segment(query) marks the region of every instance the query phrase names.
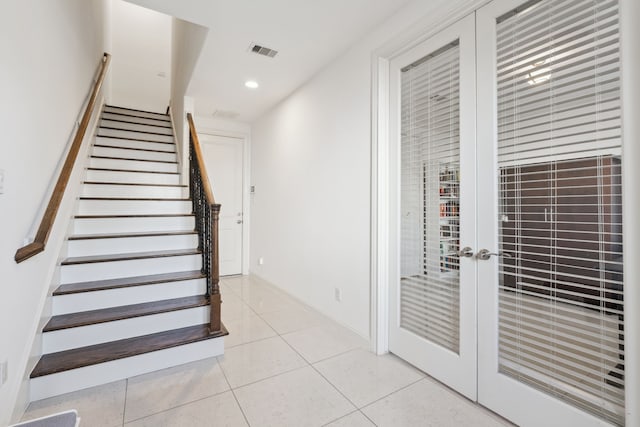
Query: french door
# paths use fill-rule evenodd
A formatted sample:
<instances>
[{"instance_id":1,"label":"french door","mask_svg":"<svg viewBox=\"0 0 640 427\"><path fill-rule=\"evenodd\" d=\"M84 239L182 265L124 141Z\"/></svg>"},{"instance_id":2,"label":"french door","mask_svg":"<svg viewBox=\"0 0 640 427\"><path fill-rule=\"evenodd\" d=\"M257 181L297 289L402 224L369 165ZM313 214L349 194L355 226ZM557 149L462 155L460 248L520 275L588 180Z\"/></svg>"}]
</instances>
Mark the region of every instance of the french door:
<instances>
[{"instance_id":1,"label":"french door","mask_svg":"<svg viewBox=\"0 0 640 427\"><path fill-rule=\"evenodd\" d=\"M524 2L497 0L477 11L478 79L484 82L478 86L478 140L486 145L478 151L478 197L486 202L478 205L478 243L498 255L478 261L478 342L479 402L521 425L593 426L598 425L624 425L624 315L623 308L620 41L618 0L540 0Z\"/></svg>"},{"instance_id":2,"label":"french door","mask_svg":"<svg viewBox=\"0 0 640 427\"><path fill-rule=\"evenodd\" d=\"M391 152L392 177L398 180L392 186L400 189L396 203L399 208L393 222L400 238L399 261L393 268L392 276L396 285L390 288L390 350L471 399L476 400L476 264L471 257L476 235L475 138L475 59L474 16L469 16L415 48L394 59L391 64L391 105L397 105L397 113L390 121L391 132L399 136ZM466 247L466 253L459 257L458 252Z\"/></svg>"},{"instance_id":3,"label":"french door","mask_svg":"<svg viewBox=\"0 0 640 427\"><path fill-rule=\"evenodd\" d=\"M392 242L389 250L398 257L390 266L389 350L458 391L522 426L581 426L625 425L624 317L623 302L620 47L618 0L496 0L390 62L390 189L398 189L390 215Z\"/></svg>"}]
</instances>

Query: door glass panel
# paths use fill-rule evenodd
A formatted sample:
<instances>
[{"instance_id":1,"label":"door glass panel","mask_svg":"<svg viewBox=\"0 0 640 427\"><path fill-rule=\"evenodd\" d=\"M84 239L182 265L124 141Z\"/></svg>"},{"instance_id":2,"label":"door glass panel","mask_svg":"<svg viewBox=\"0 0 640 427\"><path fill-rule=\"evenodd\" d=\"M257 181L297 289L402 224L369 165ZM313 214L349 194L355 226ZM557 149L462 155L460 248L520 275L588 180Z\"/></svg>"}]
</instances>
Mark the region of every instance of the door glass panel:
<instances>
[{"instance_id":1,"label":"door glass panel","mask_svg":"<svg viewBox=\"0 0 640 427\"><path fill-rule=\"evenodd\" d=\"M498 162L500 211L499 228L501 246L499 308L499 371L616 424L624 425L624 364L620 92L618 0L582 0L562 1L542 0L530 2L497 20Z\"/></svg>"},{"instance_id":2,"label":"door glass panel","mask_svg":"<svg viewBox=\"0 0 640 427\"><path fill-rule=\"evenodd\" d=\"M460 192L459 81L459 44L455 42L402 69L401 84L401 241L400 327L458 354L460 346L459 297L459 263L458 252L460 229Z\"/></svg>"}]
</instances>

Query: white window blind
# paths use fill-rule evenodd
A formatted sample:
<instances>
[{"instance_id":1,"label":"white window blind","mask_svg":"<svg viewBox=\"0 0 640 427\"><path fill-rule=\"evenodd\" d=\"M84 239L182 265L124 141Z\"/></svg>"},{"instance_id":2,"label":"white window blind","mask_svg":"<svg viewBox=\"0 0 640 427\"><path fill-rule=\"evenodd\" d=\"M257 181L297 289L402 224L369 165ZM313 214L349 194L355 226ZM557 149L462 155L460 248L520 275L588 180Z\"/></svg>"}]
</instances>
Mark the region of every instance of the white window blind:
<instances>
[{"instance_id":1,"label":"white window blind","mask_svg":"<svg viewBox=\"0 0 640 427\"><path fill-rule=\"evenodd\" d=\"M402 70L401 85L401 269L400 296L400 327L455 352L459 352L459 260L457 255L460 227L459 212L459 46L456 42L431 54Z\"/></svg>"},{"instance_id":2,"label":"white window blind","mask_svg":"<svg viewBox=\"0 0 640 427\"><path fill-rule=\"evenodd\" d=\"M540 0L531 1L497 20L498 154L500 181L500 232L501 250L512 255L503 257L500 264L499 333L499 367L502 372L615 424L624 425L624 341L622 239L620 77L618 0Z\"/></svg>"}]
</instances>

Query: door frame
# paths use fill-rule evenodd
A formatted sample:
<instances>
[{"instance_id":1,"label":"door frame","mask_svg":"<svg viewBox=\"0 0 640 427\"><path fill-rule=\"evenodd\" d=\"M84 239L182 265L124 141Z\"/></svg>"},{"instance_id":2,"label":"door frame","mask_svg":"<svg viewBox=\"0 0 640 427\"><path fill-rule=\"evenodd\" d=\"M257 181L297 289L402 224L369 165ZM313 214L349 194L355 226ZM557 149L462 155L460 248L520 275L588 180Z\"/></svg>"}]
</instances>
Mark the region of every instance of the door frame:
<instances>
[{"instance_id":1,"label":"door frame","mask_svg":"<svg viewBox=\"0 0 640 427\"><path fill-rule=\"evenodd\" d=\"M427 16L420 18L397 36L385 42L371 53L371 200L370 297L370 334L371 350L378 355L389 352L389 270L391 245L389 224L390 217L389 202L395 195L389 184L389 165L387 161L390 147L389 120L390 61L395 57L419 44L468 14L472 13L492 0L477 0L469 2L454 2L430 12ZM640 224L636 221L640 208L640 195L634 187L640 180L640 145L632 142L640 140L640 125L635 116L640 109L640 79L636 78L640 71L640 52L633 41L640 40L640 3L635 0L620 0L620 18L623 59L621 90L623 110L623 219L624 223L623 240L625 259L635 260L640 252ZM627 426L640 425L640 311L628 308L640 308L640 287L624 286L625 308L625 380L626 400L625 405ZM640 283L640 263L628 262L624 264L625 284Z\"/></svg>"},{"instance_id":2,"label":"door frame","mask_svg":"<svg viewBox=\"0 0 640 427\"><path fill-rule=\"evenodd\" d=\"M249 132L227 130L204 126L199 126L198 134L202 135L227 137L241 140L243 152L242 191L242 220L242 258L241 275L249 275L250 233L250 184L251 180L250 171L251 147L251 140Z\"/></svg>"}]
</instances>

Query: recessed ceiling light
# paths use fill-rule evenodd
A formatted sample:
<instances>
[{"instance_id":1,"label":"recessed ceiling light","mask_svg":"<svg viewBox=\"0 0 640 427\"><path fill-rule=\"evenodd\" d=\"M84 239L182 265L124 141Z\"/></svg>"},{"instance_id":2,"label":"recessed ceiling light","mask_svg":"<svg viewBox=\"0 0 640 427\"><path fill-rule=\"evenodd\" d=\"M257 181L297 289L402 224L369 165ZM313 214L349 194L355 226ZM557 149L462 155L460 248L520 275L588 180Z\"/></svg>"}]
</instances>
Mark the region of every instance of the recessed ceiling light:
<instances>
[{"instance_id":1,"label":"recessed ceiling light","mask_svg":"<svg viewBox=\"0 0 640 427\"><path fill-rule=\"evenodd\" d=\"M252 80L249 80L245 82L245 86L248 88L253 89L255 89L259 87L259 85L256 81Z\"/></svg>"}]
</instances>

